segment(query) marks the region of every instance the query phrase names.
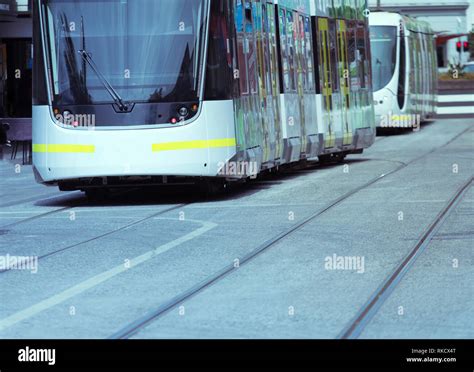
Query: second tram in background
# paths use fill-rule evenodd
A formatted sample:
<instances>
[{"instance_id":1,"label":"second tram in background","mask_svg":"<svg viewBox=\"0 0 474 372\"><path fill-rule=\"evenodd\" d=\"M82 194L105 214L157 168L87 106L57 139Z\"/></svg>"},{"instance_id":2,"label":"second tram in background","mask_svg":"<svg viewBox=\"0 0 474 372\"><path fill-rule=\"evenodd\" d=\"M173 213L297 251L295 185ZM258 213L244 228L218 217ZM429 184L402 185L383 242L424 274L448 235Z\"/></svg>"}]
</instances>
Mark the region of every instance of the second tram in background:
<instances>
[{"instance_id":1,"label":"second tram in background","mask_svg":"<svg viewBox=\"0 0 474 372\"><path fill-rule=\"evenodd\" d=\"M58 186L63 190L84 190L90 194L104 189L134 184L154 184L205 180L213 184L247 177L306 159L339 160L352 153L360 153L375 142L375 130L370 65L370 50L366 0L282 0L278 1L242 0L114 0L100 1L36 0L34 13L35 61L33 129L35 174L40 182ZM82 125L90 118L94 125Z\"/></svg>"},{"instance_id":2,"label":"second tram in background","mask_svg":"<svg viewBox=\"0 0 474 372\"><path fill-rule=\"evenodd\" d=\"M418 128L420 123L435 116L437 105L437 92L438 76L435 34L428 23L395 13L383 12L372 12L369 17L374 97L374 101L376 117L376 126L381 127L404 128Z\"/></svg>"}]
</instances>

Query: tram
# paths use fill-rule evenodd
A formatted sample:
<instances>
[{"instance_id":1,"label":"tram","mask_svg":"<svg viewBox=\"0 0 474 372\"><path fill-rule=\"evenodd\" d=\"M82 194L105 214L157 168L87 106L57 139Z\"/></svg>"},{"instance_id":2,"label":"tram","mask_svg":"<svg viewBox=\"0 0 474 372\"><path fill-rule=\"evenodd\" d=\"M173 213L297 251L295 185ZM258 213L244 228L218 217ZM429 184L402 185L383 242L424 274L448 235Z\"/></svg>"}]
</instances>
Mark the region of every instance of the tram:
<instances>
[{"instance_id":1,"label":"tram","mask_svg":"<svg viewBox=\"0 0 474 372\"><path fill-rule=\"evenodd\" d=\"M381 127L410 128L419 128L420 123L435 116L437 104L437 88L438 76L435 34L428 23L395 13L383 12L373 12L369 16L374 98L374 104L376 116L376 126Z\"/></svg>"},{"instance_id":2,"label":"tram","mask_svg":"<svg viewBox=\"0 0 474 372\"><path fill-rule=\"evenodd\" d=\"M366 0L110 0L104 1L34 0L34 69L33 144L34 171L38 182L48 185L58 185L61 190L82 190L89 194L98 190L134 184L157 184L197 180L220 184L245 179L308 159L339 160L352 153L360 153L375 142L375 129L369 35Z\"/></svg>"}]
</instances>

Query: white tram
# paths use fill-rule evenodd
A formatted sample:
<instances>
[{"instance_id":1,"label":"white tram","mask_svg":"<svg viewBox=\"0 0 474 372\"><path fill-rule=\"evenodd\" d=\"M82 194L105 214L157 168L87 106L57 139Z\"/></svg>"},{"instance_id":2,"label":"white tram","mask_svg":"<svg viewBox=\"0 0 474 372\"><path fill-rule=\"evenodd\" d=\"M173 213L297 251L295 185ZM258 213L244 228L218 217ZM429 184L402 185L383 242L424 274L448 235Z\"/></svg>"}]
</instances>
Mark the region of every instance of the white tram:
<instances>
[{"instance_id":1,"label":"white tram","mask_svg":"<svg viewBox=\"0 0 474 372\"><path fill-rule=\"evenodd\" d=\"M374 99L376 118L376 126L382 127L419 128L420 123L436 115L437 99L437 85L438 79L437 58L434 32L426 22L418 21L396 13L380 12L373 12L369 16Z\"/></svg>"},{"instance_id":2,"label":"white tram","mask_svg":"<svg viewBox=\"0 0 474 372\"><path fill-rule=\"evenodd\" d=\"M33 130L34 169L38 182L58 186L63 190L82 190L91 193L100 189L135 184L154 184L178 182L185 180L211 180L219 183L245 179L267 170L318 157L322 160L343 159L347 154L360 153L374 142L375 130L371 75L369 34L365 0L111 0L82 1L62 0L34 0L34 40L35 52Z\"/></svg>"}]
</instances>

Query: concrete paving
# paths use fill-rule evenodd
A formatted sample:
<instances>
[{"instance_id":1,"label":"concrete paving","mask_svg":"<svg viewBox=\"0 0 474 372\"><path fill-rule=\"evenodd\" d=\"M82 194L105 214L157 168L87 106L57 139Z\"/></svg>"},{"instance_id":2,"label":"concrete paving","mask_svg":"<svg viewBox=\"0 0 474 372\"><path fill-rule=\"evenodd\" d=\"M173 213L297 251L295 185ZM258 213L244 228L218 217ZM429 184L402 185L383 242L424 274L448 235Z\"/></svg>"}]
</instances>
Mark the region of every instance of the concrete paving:
<instances>
[{"instance_id":1,"label":"concrete paving","mask_svg":"<svg viewBox=\"0 0 474 372\"><path fill-rule=\"evenodd\" d=\"M318 211L345 193L403 165L403 169L362 190L282 240L250 262L153 322L137 334L135 338L336 338L371 295L411 250L425 230L462 184L474 175L474 123L461 119L437 121L424 126L420 132L406 132L378 138L376 144L362 155L350 156L345 165L320 166L313 163L307 170L289 172L263 181L256 181L221 198L206 200L194 197L189 189L163 194L137 191L101 204L88 204L80 193L60 193L33 183L31 167L23 167L19 174L11 161L0 162L2 193L0 203L0 256L43 256L62 250L38 261L38 273L15 271L0 273L0 338L105 338L248 253L264 242ZM423 337L474 338L473 253L473 193L472 188L441 228L430 245L368 325L361 338L416 338ZM345 257L358 259L359 267L331 267L332 260ZM71 209L15 225L11 225L26 218L67 207ZM161 214L174 205L178 208Z\"/></svg>"}]
</instances>

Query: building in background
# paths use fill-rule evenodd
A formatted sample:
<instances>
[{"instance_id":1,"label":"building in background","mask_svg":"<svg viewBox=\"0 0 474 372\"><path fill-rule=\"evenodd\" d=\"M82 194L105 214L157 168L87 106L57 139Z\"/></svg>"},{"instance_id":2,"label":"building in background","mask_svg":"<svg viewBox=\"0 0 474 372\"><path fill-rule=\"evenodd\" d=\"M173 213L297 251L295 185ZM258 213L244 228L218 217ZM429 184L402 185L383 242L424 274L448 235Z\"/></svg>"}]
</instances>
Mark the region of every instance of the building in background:
<instances>
[{"instance_id":1,"label":"building in background","mask_svg":"<svg viewBox=\"0 0 474 372\"><path fill-rule=\"evenodd\" d=\"M28 140L31 132L32 100L32 73L33 57L31 8L32 10L32 0L0 0L0 122L8 122L11 128L8 133L9 139L20 141Z\"/></svg>"},{"instance_id":2,"label":"building in background","mask_svg":"<svg viewBox=\"0 0 474 372\"><path fill-rule=\"evenodd\" d=\"M446 67L450 63L465 63L471 59L471 53L468 51L464 51L464 41L468 41L467 34L473 31L474 15L474 0L369 0L369 5L372 11L376 10L393 11L412 16L430 23L432 28L439 34L437 43L439 67ZM461 52L458 52L457 45L461 41Z\"/></svg>"}]
</instances>

